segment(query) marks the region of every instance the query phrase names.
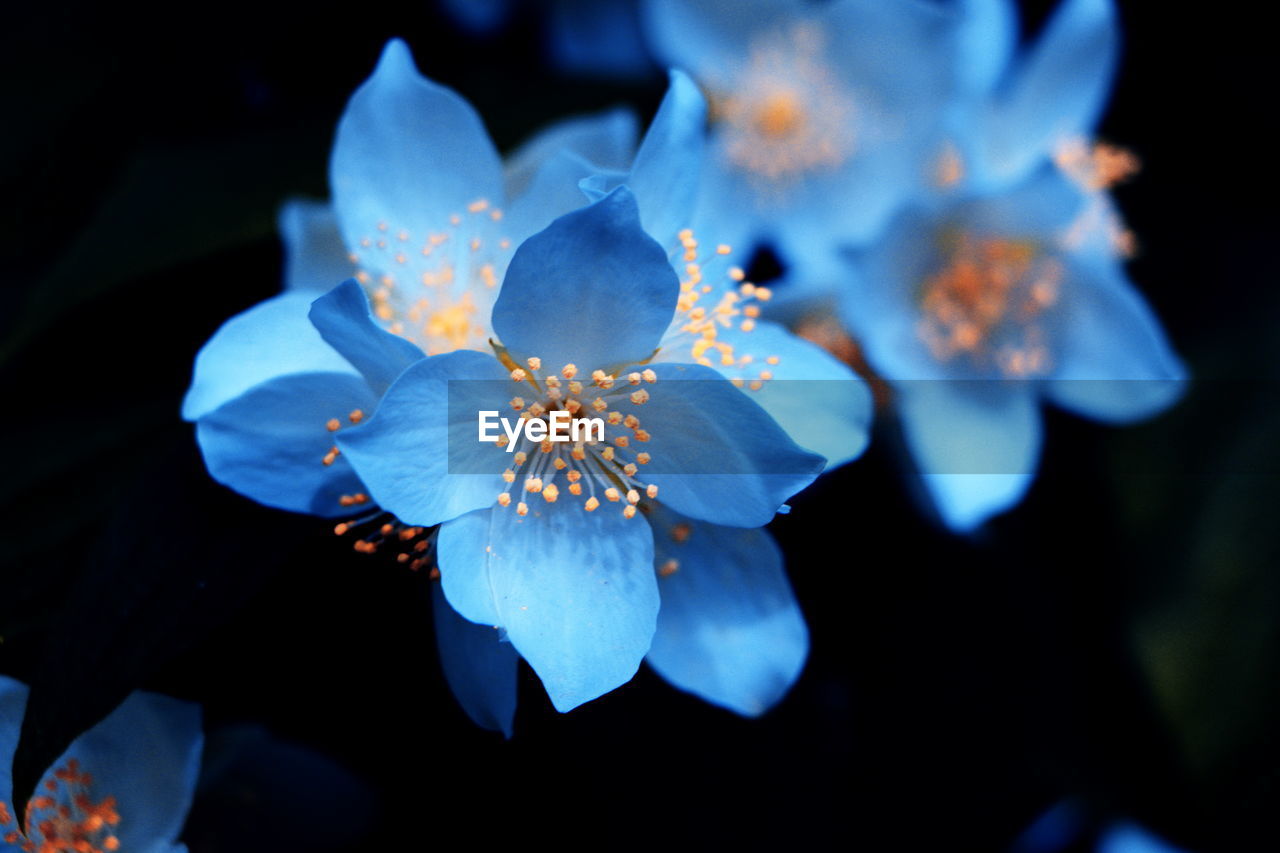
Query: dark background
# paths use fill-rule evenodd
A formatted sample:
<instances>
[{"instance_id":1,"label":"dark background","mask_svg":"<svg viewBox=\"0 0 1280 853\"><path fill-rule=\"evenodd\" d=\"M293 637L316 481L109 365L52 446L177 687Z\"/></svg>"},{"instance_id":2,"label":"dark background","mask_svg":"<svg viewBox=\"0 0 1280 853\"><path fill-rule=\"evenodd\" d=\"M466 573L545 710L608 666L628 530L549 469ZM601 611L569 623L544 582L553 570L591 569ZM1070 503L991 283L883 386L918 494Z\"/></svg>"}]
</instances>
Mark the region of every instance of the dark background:
<instances>
[{"instance_id":1,"label":"dark background","mask_svg":"<svg viewBox=\"0 0 1280 853\"><path fill-rule=\"evenodd\" d=\"M459 838L467 843L845 844L862 849L1000 850L1051 804L1073 797L1084 817L1084 840L1113 817L1130 816L1179 844L1204 851L1268 848L1280 795L1280 453L1272 382L1278 365L1273 132L1262 130L1273 83L1263 25L1241 4L1177 12L1169 3L1121 3L1127 53L1102 136L1136 150L1145 171L1118 195L1142 248L1130 270L1200 382L1182 406L1148 425L1117 431L1051 412L1043 470L1027 501L971 542L941 534L918 514L897 473L891 429L882 427L868 455L810 489L774 527L813 634L812 658L790 697L762 720L743 720L672 689L651 673L564 717L525 670L514 741L474 728L454 703L438 671L426 579L384 558L356 554L321 521L264 509L213 484L177 411L196 350L228 316L278 292L282 273L274 210L286 195L326 196L326 161L335 120L391 35L407 38L423 72L471 99L504 151L550 119L626 102L648 118L664 90L661 76L627 83L556 75L542 61L537 13L523 10L503 34L486 40L460 34L425 1L330 10L230 3L139 10L80 2L7 8L1 40L0 229L0 670L34 686L16 782L28 786L71 737L139 685L204 703L209 741L202 784L185 836L193 851L422 849ZM1030 28L1043 19L1048 3L1023 4Z\"/></svg>"}]
</instances>

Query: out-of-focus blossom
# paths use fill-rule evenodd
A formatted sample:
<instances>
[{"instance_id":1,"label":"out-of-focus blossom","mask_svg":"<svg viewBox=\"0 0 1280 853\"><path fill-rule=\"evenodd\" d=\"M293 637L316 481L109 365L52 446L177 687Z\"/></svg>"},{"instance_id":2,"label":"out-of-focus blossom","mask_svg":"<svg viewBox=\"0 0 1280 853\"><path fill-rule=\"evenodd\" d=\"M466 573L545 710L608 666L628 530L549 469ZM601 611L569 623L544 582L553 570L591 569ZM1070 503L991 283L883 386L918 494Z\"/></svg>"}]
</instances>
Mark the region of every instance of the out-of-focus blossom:
<instances>
[{"instance_id":1,"label":"out-of-focus blossom","mask_svg":"<svg viewBox=\"0 0 1280 853\"><path fill-rule=\"evenodd\" d=\"M958 41L963 47L958 74L964 94L948 113L953 133L940 149L935 183L897 218L879 242L851 255L855 267L841 295L841 318L860 344L872 369L892 385L907 445L946 525L968 531L1019 501L1032 481L1042 445L1038 401L1043 399L1090 418L1119 424L1157 414L1179 397L1185 373L1154 317L1128 279L1123 264L1132 243L1106 191L1134 171L1134 158L1116 149L1085 142L1105 101L1118 43L1113 9L1107 0L1064 0L1033 49L1017 57L1012 4L976 0L958 4L966 12Z\"/></svg>"},{"instance_id":2,"label":"out-of-focus blossom","mask_svg":"<svg viewBox=\"0 0 1280 853\"><path fill-rule=\"evenodd\" d=\"M38 853L136 851L140 853L177 853L187 848L178 841L192 800L203 744L199 707L155 694L136 692L102 721L75 739L36 787L22 816L14 813L10 772L27 704L28 687L10 678L0 675L0 789L0 849Z\"/></svg>"},{"instance_id":3,"label":"out-of-focus blossom","mask_svg":"<svg viewBox=\"0 0 1280 853\"><path fill-rule=\"evenodd\" d=\"M471 622L499 627L540 676L554 704L563 712L630 680L653 641L659 607L652 532L641 508L657 498L682 515L717 524L754 528L768 522L786 499L821 473L825 460L798 447L747 394L706 366L657 359L676 311L681 287L661 247L643 231L633 194L623 186L583 210L565 215L520 246L510 266L493 313L494 355L461 351L416 362L395 381L371 420L338 436L338 444L363 478L376 502L407 524L439 527L438 560L445 594L453 608ZM563 444L518 437L513 447L476 442L476 413L489 409L536 420L553 411L608 420L606 440Z\"/></svg>"},{"instance_id":4,"label":"out-of-focus blossom","mask_svg":"<svg viewBox=\"0 0 1280 853\"><path fill-rule=\"evenodd\" d=\"M788 295L800 298L838 282L836 248L874 240L893 213L928 182L930 159L938 146L945 111L954 93L954 14L939 4L902 0L837 0L827 3L775 0L649 0L644 4L648 34L656 52L666 63L689 71L709 95L712 119L711 148L693 228L717 235L741 252L734 259L743 264L759 241L773 245L790 269Z\"/></svg>"},{"instance_id":5,"label":"out-of-focus blossom","mask_svg":"<svg viewBox=\"0 0 1280 853\"><path fill-rule=\"evenodd\" d=\"M1076 800L1068 799L1057 803L1042 814L1016 838L1010 847L1009 853L1062 853L1070 849L1077 849L1086 838L1096 832L1096 842L1092 849L1097 853L1183 853L1182 848L1175 848L1140 825L1130 820L1113 821L1099 831L1093 830L1094 822L1084 804Z\"/></svg>"},{"instance_id":6,"label":"out-of-focus blossom","mask_svg":"<svg viewBox=\"0 0 1280 853\"><path fill-rule=\"evenodd\" d=\"M880 243L858 256L859 274L852 280L843 305L845 322L862 344L872 367L892 385L906 441L944 521L954 529L969 530L1020 500L1032 480L1041 448L1040 400L1047 400L1082 415L1111 423L1128 423L1159 412L1180 396L1184 371L1150 310L1130 285L1115 254L1097 251L1093 241L1080 241L1072 230L1087 201L1077 185L1048 164L1022 184L993 194L949 199L903 214Z\"/></svg>"}]
</instances>

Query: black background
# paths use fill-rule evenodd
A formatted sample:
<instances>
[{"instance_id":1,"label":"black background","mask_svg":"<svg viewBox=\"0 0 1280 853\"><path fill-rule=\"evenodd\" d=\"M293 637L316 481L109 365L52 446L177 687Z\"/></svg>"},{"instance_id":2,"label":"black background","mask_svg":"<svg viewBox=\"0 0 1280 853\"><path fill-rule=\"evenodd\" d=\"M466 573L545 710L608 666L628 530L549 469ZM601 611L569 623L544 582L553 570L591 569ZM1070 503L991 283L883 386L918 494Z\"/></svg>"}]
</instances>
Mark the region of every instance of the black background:
<instances>
[{"instance_id":1,"label":"black background","mask_svg":"<svg viewBox=\"0 0 1280 853\"><path fill-rule=\"evenodd\" d=\"M102 4L39 4L6 10L2 39L0 282L0 670L34 686L16 782L29 786L70 737L139 685L204 703L209 740L203 782L184 837L193 851L421 849L447 843L845 844L860 849L1000 850L1052 803L1075 797L1094 828L1128 815L1187 848L1234 850L1268 846L1280 797L1280 561L1277 408L1267 397L1280 360L1275 263L1271 75L1262 26L1243 5L1121 4L1127 51L1102 136L1136 150L1145 171L1118 195L1142 248L1130 270L1200 383L1182 406L1150 424L1118 431L1050 412L1044 468L1027 501L971 542L941 534L918 514L897 473L891 429L882 426L867 457L819 482L773 525L813 634L812 658L790 697L762 720L743 720L672 689L647 670L615 692L563 717L525 670L514 741L474 728L454 704L437 667L426 577L351 551L323 522L264 509L213 484L177 411L196 350L227 317L278 291L282 269L274 213L286 195L326 196L326 161L335 120L391 35L407 38L424 73L457 89L476 106L503 151L553 118L629 102L647 119L663 93L662 77L630 83L558 76L541 60L537 15L526 10L496 39L460 35L424 1L341 9L224 3L137 10ZM1023 4L1033 29L1049 4Z\"/></svg>"}]
</instances>

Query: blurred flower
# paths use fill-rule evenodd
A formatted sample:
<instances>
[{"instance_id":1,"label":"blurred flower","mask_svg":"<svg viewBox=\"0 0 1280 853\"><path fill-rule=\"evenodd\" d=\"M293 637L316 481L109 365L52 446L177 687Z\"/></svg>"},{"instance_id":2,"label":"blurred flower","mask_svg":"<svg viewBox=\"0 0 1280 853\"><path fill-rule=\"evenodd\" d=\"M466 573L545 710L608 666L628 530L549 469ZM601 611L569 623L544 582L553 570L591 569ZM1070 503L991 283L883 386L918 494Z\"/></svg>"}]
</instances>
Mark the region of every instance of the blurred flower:
<instances>
[{"instance_id":1,"label":"blurred flower","mask_svg":"<svg viewBox=\"0 0 1280 853\"><path fill-rule=\"evenodd\" d=\"M669 64L689 71L710 96L712 118L711 149L693 228L717 235L740 251L734 259L742 263L761 240L774 246L790 269L788 295L808 295L808 287L829 288L840 279L836 247L873 240L893 213L928 181L928 160L940 140L944 110L953 94L953 15L941 5L899 0L835 0L829 3L777 0L646 0L647 31L656 53Z\"/></svg>"},{"instance_id":2,"label":"blurred flower","mask_svg":"<svg viewBox=\"0 0 1280 853\"><path fill-rule=\"evenodd\" d=\"M1180 849L1172 846L1133 821L1125 820L1111 822L1100 830L1096 829L1096 819L1079 800L1067 799L1056 804L1043 813L1015 839L1010 848L1010 853L1063 853L1068 850L1083 849L1081 843L1085 838L1096 834L1096 844L1091 848L1097 853L1180 853Z\"/></svg>"},{"instance_id":3,"label":"blurred flower","mask_svg":"<svg viewBox=\"0 0 1280 853\"><path fill-rule=\"evenodd\" d=\"M19 738L28 695L27 686L0 675L0 760L5 770L0 773L0 837L15 851L106 853L117 850L162 853L187 850L177 840L190 808L203 745L199 707L155 694L136 692L102 721L75 739L37 786L20 821L13 809L10 769Z\"/></svg>"},{"instance_id":4,"label":"blurred flower","mask_svg":"<svg viewBox=\"0 0 1280 853\"><path fill-rule=\"evenodd\" d=\"M444 593L455 610L472 622L499 627L539 675L558 710L566 711L629 680L652 645L658 610L653 533L639 508L662 492L663 502L682 515L717 524L752 528L767 523L783 502L820 473L824 459L799 448L746 394L707 366L658 359L680 295L680 285L661 247L642 230L633 193L621 187L588 207L562 217L518 248L493 312L494 356L461 351L416 362L396 380L371 420L338 436L338 442L380 505L409 525L441 525L437 546ZM513 452L475 441L476 412L509 409L531 419L553 410L608 419L606 441L565 444L519 437Z\"/></svg>"},{"instance_id":5,"label":"blurred flower","mask_svg":"<svg viewBox=\"0 0 1280 853\"><path fill-rule=\"evenodd\" d=\"M944 521L954 529L969 530L1020 500L1033 478L1042 442L1038 401L1045 399L1077 413L1110 423L1126 423L1153 415L1178 399L1185 373L1149 309L1128 282L1116 257L1072 236L1072 226L1086 201L1078 186L1049 165L1015 188L986 195L962 196L919 207L901 216L881 242L856 257L860 267L843 304L844 320L863 345L872 367L892 385L907 444Z\"/></svg>"}]
</instances>

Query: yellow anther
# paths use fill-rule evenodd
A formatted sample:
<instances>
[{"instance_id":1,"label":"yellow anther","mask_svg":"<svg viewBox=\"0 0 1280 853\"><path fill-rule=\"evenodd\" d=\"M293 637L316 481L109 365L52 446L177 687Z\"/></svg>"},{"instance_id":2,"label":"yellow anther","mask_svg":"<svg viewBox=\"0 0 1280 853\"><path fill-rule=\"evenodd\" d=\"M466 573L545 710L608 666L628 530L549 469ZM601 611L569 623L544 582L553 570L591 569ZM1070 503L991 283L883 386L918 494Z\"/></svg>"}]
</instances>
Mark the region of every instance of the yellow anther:
<instances>
[{"instance_id":1,"label":"yellow anther","mask_svg":"<svg viewBox=\"0 0 1280 853\"><path fill-rule=\"evenodd\" d=\"M341 426L341 422L336 418L332 418L327 421L326 426L327 430L331 432L337 431Z\"/></svg>"},{"instance_id":2,"label":"yellow anther","mask_svg":"<svg viewBox=\"0 0 1280 853\"><path fill-rule=\"evenodd\" d=\"M750 332L754 330L755 326L755 321L751 319L746 319L741 323L740 327L743 332Z\"/></svg>"},{"instance_id":3,"label":"yellow anther","mask_svg":"<svg viewBox=\"0 0 1280 853\"><path fill-rule=\"evenodd\" d=\"M599 507L600 503L596 497L593 496L588 498L584 505L585 510L589 512L596 510Z\"/></svg>"},{"instance_id":4,"label":"yellow anther","mask_svg":"<svg viewBox=\"0 0 1280 853\"><path fill-rule=\"evenodd\" d=\"M358 424L364 419L364 412L360 409L356 409L349 413L348 418L352 424Z\"/></svg>"},{"instance_id":5,"label":"yellow anther","mask_svg":"<svg viewBox=\"0 0 1280 853\"><path fill-rule=\"evenodd\" d=\"M606 446L601 453L601 457L607 461L611 461L614 459L615 453L613 446Z\"/></svg>"},{"instance_id":6,"label":"yellow anther","mask_svg":"<svg viewBox=\"0 0 1280 853\"><path fill-rule=\"evenodd\" d=\"M626 494L627 501L631 504L635 504L639 502L640 496L638 492L634 489L630 489Z\"/></svg>"},{"instance_id":7,"label":"yellow anther","mask_svg":"<svg viewBox=\"0 0 1280 853\"><path fill-rule=\"evenodd\" d=\"M608 407L608 403L602 398L598 397L593 400L591 405L594 410L598 412L604 412Z\"/></svg>"},{"instance_id":8,"label":"yellow anther","mask_svg":"<svg viewBox=\"0 0 1280 853\"><path fill-rule=\"evenodd\" d=\"M564 407L571 415L577 415L581 408L581 403L576 399L572 399L567 400Z\"/></svg>"},{"instance_id":9,"label":"yellow anther","mask_svg":"<svg viewBox=\"0 0 1280 853\"><path fill-rule=\"evenodd\" d=\"M638 417L633 414L629 414L622 420L623 425L629 429L636 429L640 423Z\"/></svg>"},{"instance_id":10,"label":"yellow anther","mask_svg":"<svg viewBox=\"0 0 1280 853\"><path fill-rule=\"evenodd\" d=\"M637 473L638 469L637 465L634 463L628 463L623 467L624 473L628 476L633 476Z\"/></svg>"},{"instance_id":11,"label":"yellow anther","mask_svg":"<svg viewBox=\"0 0 1280 853\"><path fill-rule=\"evenodd\" d=\"M523 451L517 451L514 456L514 464L518 467L524 464L527 460L527 454Z\"/></svg>"},{"instance_id":12,"label":"yellow anther","mask_svg":"<svg viewBox=\"0 0 1280 853\"><path fill-rule=\"evenodd\" d=\"M665 561L658 569L659 576L664 577L668 577L676 573L679 568L679 563L676 559L672 558Z\"/></svg>"},{"instance_id":13,"label":"yellow anther","mask_svg":"<svg viewBox=\"0 0 1280 853\"><path fill-rule=\"evenodd\" d=\"M620 500L621 496L619 492L616 488L611 487L605 490L605 497L612 502L616 502Z\"/></svg>"},{"instance_id":14,"label":"yellow anther","mask_svg":"<svg viewBox=\"0 0 1280 853\"><path fill-rule=\"evenodd\" d=\"M582 382L574 380L569 382L567 387L571 394L580 395L583 390Z\"/></svg>"},{"instance_id":15,"label":"yellow anther","mask_svg":"<svg viewBox=\"0 0 1280 853\"><path fill-rule=\"evenodd\" d=\"M717 254L722 255L726 255L730 254L731 250L730 246L726 244L719 244L716 248Z\"/></svg>"},{"instance_id":16,"label":"yellow anther","mask_svg":"<svg viewBox=\"0 0 1280 853\"><path fill-rule=\"evenodd\" d=\"M525 484L525 491L532 493L537 493L541 491L543 487L543 485L541 478L531 477L526 479Z\"/></svg>"},{"instance_id":17,"label":"yellow anther","mask_svg":"<svg viewBox=\"0 0 1280 853\"><path fill-rule=\"evenodd\" d=\"M629 438L624 435L619 435L614 439L614 443L617 447L622 448L626 448L629 444Z\"/></svg>"},{"instance_id":18,"label":"yellow anther","mask_svg":"<svg viewBox=\"0 0 1280 853\"><path fill-rule=\"evenodd\" d=\"M510 404L511 408L517 411L519 411L523 409L525 405L525 400L519 396L511 398Z\"/></svg>"},{"instance_id":19,"label":"yellow anther","mask_svg":"<svg viewBox=\"0 0 1280 853\"><path fill-rule=\"evenodd\" d=\"M646 442L650 440L651 436L648 432L642 429L635 430L634 436L637 441Z\"/></svg>"},{"instance_id":20,"label":"yellow anther","mask_svg":"<svg viewBox=\"0 0 1280 853\"><path fill-rule=\"evenodd\" d=\"M530 369L534 371L537 371L541 369L541 360L537 357L529 357L526 362Z\"/></svg>"},{"instance_id":21,"label":"yellow anther","mask_svg":"<svg viewBox=\"0 0 1280 853\"><path fill-rule=\"evenodd\" d=\"M636 507L633 505L626 505L623 510L623 517L629 519L634 517L636 513Z\"/></svg>"},{"instance_id":22,"label":"yellow anther","mask_svg":"<svg viewBox=\"0 0 1280 853\"><path fill-rule=\"evenodd\" d=\"M528 508L527 504L522 501L517 503L517 514L521 516L525 516L528 512Z\"/></svg>"},{"instance_id":23,"label":"yellow anther","mask_svg":"<svg viewBox=\"0 0 1280 853\"><path fill-rule=\"evenodd\" d=\"M505 507L509 506L511 502L511 498L509 494L505 492L498 494L497 501L501 506Z\"/></svg>"},{"instance_id":24,"label":"yellow anther","mask_svg":"<svg viewBox=\"0 0 1280 853\"><path fill-rule=\"evenodd\" d=\"M582 473L575 469L576 470L569 471L566 476L570 483L577 483L582 477Z\"/></svg>"},{"instance_id":25,"label":"yellow anther","mask_svg":"<svg viewBox=\"0 0 1280 853\"><path fill-rule=\"evenodd\" d=\"M562 457L557 457L553 463L553 467L557 470L564 470L567 466L567 464Z\"/></svg>"},{"instance_id":26,"label":"yellow anther","mask_svg":"<svg viewBox=\"0 0 1280 853\"><path fill-rule=\"evenodd\" d=\"M627 375L627 382L632 385L638 385L642 380L642 375L638 372L633 372Z\"/></svg>"},{"instance_id":27,"label":"yellow anther","mask_svg":"<svg viewBox=\"0 0 1280 853\"><path fill-rule=\"evenodd\" d=\"M651 499L656 498L658 493L658 486L654 484L649 484L646 488L646 495Z\"/></svg>"},{"instance_id":28,"label":"yellow anther","mask_svg":"<svg viewBox=\"0 0 1280 853\"><path fill-rule=\"evenodd\" d=\"M582 491L582 484L575 482L569 485L568 489L571 494L577 496L581 495Z\"/></svg>"},{"instance_id":29,"label":"yellow anther","mask_svg":"<svg viewBox=\"0 0 1280 853\"><path fill-rule=\"evenodd\" d=\"M650 462L651 458L650 454L646 452L637 453L636 460L639 464L644 465L648 464Z\"/></svg>"},{"instance_id":30,"label":"yellow anther","mask_svg":"<svg viewBox=\"0 0 1280 853\"><path fill-rule=\"evenodd\" d=\"M526 371L517 367L511 371L511 377L513 381L520 382L526 379L527 375Z\"/></svg>"},{"instance_id":31,"label":"yellow anther","mask_svg":"<svg viewBox=\"0 0 1280 853\"><path fill-rule=\"evenodd\" d=\"M545 501L549 503L554 503L557 499L559 495L559 491L555 484L553 483L547 485L542 491L542 495Z\"/></svg>"},{"instance_id":32,"label":"yellow anther","mask_svg":"<svg viewBox=\"0 0 1280 853\"><path fill-rule=\"evenodd\" d=\"M612 425L616 425L622 422L622 416L620 412L616 411L610 411L606 417L607 423Z\"/></svg>"},{"instance_id":33,"label":"yellow anther","mask_svg":"<svg viewBox=\"0 0 1280 853\"><path fill-rule=\"evenodd\" d=\"M771 355L765 359L768 364L773 365L777 365L780 361L779 357L775 355Z\"/></svg>"},{"instance_id":34,"label":"yellow anther","mask_svg":"<svg viewBox=\"0 0 1280 853\"><path fill-rule=\"evenodd\" d=\"M656 382L658 378L656 372L649 368L646 368L641 375L644 381L651 384Z\"/></svg>"},{"instance_id":35,"label":"yellow anther","mask_svg":"<svg viewBox=\"0 0 1280 853\"><path fill-rule=\"evenodd\" d=\"M576 365L569 363L562 368L561 375L567 380L573 379L578 373Z\"/></svg>"},{"instance_id":36,"label":"yellow anther","mask_svg":"<svg viewBox=\"0 0 1280 853\"><path fill-rule=\"evenodd\" d=\"M638 389L630 394L630 399L633 404L642 405L649 400L649 393L644 389Z\"/></svg>"}]
</instances>

